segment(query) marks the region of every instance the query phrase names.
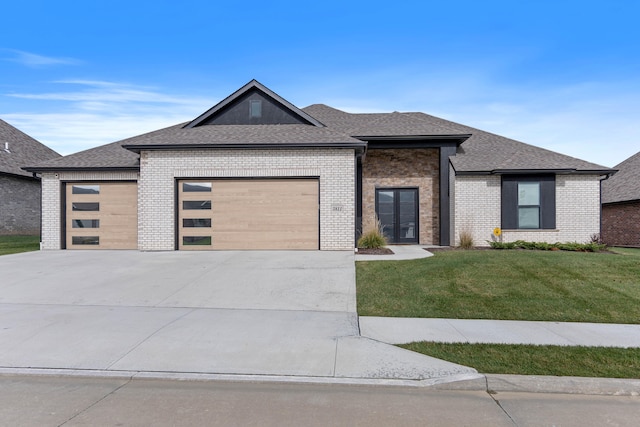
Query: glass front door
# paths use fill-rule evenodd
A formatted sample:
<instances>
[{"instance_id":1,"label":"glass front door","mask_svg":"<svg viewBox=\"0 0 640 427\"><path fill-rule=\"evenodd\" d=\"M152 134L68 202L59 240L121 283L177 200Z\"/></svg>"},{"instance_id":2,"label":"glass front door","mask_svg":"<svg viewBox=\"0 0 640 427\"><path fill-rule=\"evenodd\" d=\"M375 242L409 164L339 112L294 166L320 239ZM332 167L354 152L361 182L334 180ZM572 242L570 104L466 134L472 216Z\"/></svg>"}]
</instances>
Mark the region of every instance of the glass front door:
<instances>
[{"instance_id":1,"label":"glass front door","mask_svg":"<svg viewBox=\"0 0 640 427\"><path fill-rule=\"evenodd\" d=\"M385 236L389 243L418 243L418 189L376 189L376 213L380 221Z\"/></svg>"}]
</instances>

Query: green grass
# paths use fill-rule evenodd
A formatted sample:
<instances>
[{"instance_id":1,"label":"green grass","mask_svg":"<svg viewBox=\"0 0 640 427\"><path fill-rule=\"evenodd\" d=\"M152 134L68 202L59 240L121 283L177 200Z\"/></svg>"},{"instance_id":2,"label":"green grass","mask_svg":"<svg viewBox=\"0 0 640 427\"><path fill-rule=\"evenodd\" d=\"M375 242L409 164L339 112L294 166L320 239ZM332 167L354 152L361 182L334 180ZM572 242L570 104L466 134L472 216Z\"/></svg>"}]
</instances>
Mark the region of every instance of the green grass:
<instances>
[{"instance_id":1,"label":"green grass","mask_svg":"<svg viewBox=\"0 0 640 427\"><path fill-rule=\"evenodd\" d=\"M40 240L39 236L0 236L0 255L4 255L32 251L39 250L39 242Z\"/></svg>"},{"instance_id":2,"label":"green grass","mask_svg":"<svg viewBox=\"0 0 640 427\"><path fill-rule=\"evenodd\" d=\"M477 369L481 373L532 375L571 376L618 378L640 378L640 348L578 347L490 344L452 344L419 342L399 346L407 349Z\"/></svg>"},{"instance_id":3,"label":"green grass","mask_svg":"<svg viewBox=\"0 0 640 427\"><path fill-rule=\"evenodd\" d=\"M505 250L437 251L434 257L412 261L356 262L358 314L364 316L500 319L521 320L597 322L612 323L640 323L640 249L615 249L615 253L594 253Z\"/></svg>"}]
</instances>

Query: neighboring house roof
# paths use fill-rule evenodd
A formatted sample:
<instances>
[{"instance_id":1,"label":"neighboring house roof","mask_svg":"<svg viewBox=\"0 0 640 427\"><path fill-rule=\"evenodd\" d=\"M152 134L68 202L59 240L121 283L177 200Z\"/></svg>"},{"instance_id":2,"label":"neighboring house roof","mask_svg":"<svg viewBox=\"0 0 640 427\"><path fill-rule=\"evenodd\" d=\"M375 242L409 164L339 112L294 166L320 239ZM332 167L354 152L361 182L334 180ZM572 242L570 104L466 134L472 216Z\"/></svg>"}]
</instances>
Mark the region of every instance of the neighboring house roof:
<instances>
[{"instance_id":1,"label":"neighboring house roof","mask_svg":"<svg viewBox=\"0 0 640 427\"><path fill-rule=\"evenodd\" d=\"M636 200L640 200L640 151L613 168L619 171L614 175L602 183L602 203L611 203L631 201Z\"/></svg>"},{"instance_id":2,"label":"neighboring house roof","mask_svg":"<svg viewBox=\"0 0 640 427\"><path fill-rule=\"evenodd\" d=\"M559 173L592 173L609 174L614 171L608 168L432 116L420 112L400 113L375 113L357 114L349 113L321 104L316 104L299 109L253 79L237 91L192 121L131 138L52 161L37 164L28 170L40 171L60 169L123 168L139 168L138 154L141 150L152 149L218 148L239 148L340 147L363 149L369 141L384 139L395 141L410 139L420 140L452 138L458 146L456 156L449 157L457 174L513 173L520 171L545 171ZM230 111L249 96L254 96L256 92L274 102L282 109L297 117L299 124L213 124L216 119Z\"/></svg>"},{"instance_id":3,"label":"neighboring house roof","mask_svg":"<svg viewBox=\"0 0 640 427\"><path fill-rule=\"evenodd\" d=\"M0 120L0 173L15 175L19 176L32 177L32 174L22 169L22 167L49 159L60 157L60 155L51 149L2 120Z\"/></svg>"}]
</instances>

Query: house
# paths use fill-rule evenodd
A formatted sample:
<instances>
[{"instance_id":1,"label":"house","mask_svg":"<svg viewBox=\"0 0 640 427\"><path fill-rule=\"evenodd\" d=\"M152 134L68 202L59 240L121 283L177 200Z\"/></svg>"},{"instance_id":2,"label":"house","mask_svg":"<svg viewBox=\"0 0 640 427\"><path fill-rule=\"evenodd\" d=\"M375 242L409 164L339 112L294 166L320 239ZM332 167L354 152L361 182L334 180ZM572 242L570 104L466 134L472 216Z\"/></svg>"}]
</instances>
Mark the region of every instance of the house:
<instances>
[{"instance_id":1,"label":"house","mask_svg":"<svg viewBox=\"0 0 640 427\"><path fill-rule=\"evenodd\" d=\"M26 170L40 174L43 185L43 247L47 249L102 248L151 250L264 249L352 250L358 234L379 219L391 244L454 245L461 231L472 232L476 244L487 244L495 227L502 227L505 240L585 241L600 228L600 180L614 171L610 169L421 113L351 114L319 103L300 109L254 79L194 120L50 161L30 165Z\"/></svg>"},{"instance_id":2,"label":"house","mask_svg":"<svg viewBox=\"0 0 640 427\"><path fill-rule=\"evenodd\" d=\"M601 238L603 242L611 246L625 246L640 247L640 151L615 167L619 172L602 183L602 225Z\"/></svg>"},{"instance_id":3,"label":"house","mask_svg":"<svg viewBox=\"0 0 640 427\"><path fill-rule=\"evenodd\" d=\"M49 159L60 157L60 155L4 121L0 119L0 235L38 235L40 231L40 214L41 210L40 179L33 174L21 169L25 166Z\"/></svg>"}]
</instances>

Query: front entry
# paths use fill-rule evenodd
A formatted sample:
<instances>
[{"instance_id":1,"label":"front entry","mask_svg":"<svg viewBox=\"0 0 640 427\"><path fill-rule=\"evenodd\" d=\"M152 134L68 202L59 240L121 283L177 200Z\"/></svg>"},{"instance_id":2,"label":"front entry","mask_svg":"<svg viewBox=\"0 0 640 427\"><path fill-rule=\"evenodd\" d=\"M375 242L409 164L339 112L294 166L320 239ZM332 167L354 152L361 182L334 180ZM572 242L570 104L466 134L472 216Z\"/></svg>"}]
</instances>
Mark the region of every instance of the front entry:
<instances>
[{"instance_id":1,"label":"front entry","mask_svg":"<svg viewBox=\"0 0 640 427\"><path fill-rule=\"evenodd\" d=\"M394 189L376 189L376 213L381 224L384 235L389 243L404 244L414 244L419 242L418 223L418 188L396 188Z\"/></svg>"}]
</instances>

